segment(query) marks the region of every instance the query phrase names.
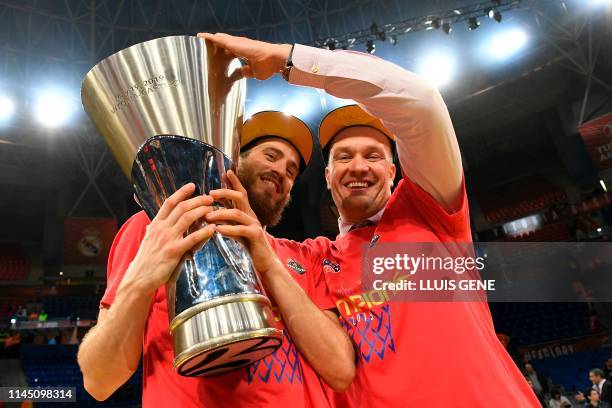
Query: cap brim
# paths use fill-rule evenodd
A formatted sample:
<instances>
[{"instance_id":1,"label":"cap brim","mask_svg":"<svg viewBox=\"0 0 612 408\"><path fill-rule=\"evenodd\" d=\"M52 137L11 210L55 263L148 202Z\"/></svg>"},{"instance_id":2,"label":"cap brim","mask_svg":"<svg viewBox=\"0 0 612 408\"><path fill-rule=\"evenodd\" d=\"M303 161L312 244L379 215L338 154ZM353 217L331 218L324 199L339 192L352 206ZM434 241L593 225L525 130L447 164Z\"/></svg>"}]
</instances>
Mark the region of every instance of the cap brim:
<instances>
[{"instance_id":1,"label":"cap brim","mask_svg":"<svg viewBox=\"0 0 612 408\"><path fill-rule=\"evenodd\" d=\"M373 128L379 131L393 141L396 139L393 135L382 123L380 119L374 117L368 113L358 105L348 105L336 109L328 113L321 122L319 129L319 142L322 149L325 149L331 140L344 128L356 126L365 126Z\"/></svg>"},{"instance_id":2,"label":"cap brim","mask_svg":"<svg viewBox=\"0 0 612 408\"><path fill-rule=\"evenodd\" d=\"M293 116L276 111L263 111L255 114L248 119L243 125L241 139L241 148L262 137L278 137L286 140L295 147L307 166L312 155L313 145L312 134L308 126L301 120Z\"/></svg>"}]
</instances>

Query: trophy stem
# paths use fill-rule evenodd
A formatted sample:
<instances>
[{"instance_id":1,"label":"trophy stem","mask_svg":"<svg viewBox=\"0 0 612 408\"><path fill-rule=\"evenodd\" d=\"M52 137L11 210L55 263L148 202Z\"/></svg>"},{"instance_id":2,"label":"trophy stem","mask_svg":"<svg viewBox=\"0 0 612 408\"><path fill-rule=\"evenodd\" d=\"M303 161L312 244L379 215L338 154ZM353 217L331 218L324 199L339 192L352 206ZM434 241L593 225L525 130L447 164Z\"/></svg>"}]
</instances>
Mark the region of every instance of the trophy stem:
<instances>
[{"instance_id":1,"label":"trophy stem","mask_svg":"<svg viewBox=\"0 0 612 408\"><path fill-rule=\"evenodd\" d=\"M173 363L179 374L187 376L198 376L218 374L250 363L274 351L282 342L282 331L276 327L270 301L265 295L247 251L241 243L215 232L212 238L184 256L171 280L166 287L171 332L173 337L175 358ZM139 150L133 167L132 176L138 199L153 217L169 194L188 182L196 183L196 194L208 193L212 189L221 187L226 169L232 168L232 161L220 151L200 141L171 135L160 135L149 139ZM196 223L187 232L192 231L203 226Z\"/></svg>"}]
</instances>

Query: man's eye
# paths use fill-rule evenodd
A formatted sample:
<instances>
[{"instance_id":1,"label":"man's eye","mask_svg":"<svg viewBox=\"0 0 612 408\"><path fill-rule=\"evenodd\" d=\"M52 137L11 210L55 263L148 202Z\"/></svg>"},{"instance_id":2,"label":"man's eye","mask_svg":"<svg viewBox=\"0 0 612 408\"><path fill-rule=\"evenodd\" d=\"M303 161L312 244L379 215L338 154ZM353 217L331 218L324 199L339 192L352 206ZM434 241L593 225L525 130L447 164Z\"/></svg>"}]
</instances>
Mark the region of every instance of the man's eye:
<instances>
[{"instance_id":1,"label":"man's eye","mask_svg":"<svg viewBox=\"0 0 612 408\"><path fill-rule=\"evenodd\" d=\"M347 154L339 154L336 158L336 160L346 160L350 159L350 156Z\"/></svg>"},{"instance_id":2,"label":"man's eye","mask_svg":"<svg viewBox=\"0 0 612 408\"><path fill-rule=\"evenodd\" d=\"M382 156L378 153L373 153L369 155L368 154L368 159L374 160L378 160L382 158Z\"/></svg>"},{"instance_id":3,"label":"man's eye","mask_svg":"<svg viewBox=\"0 0 612 408\"><path fill-rule=\"evenodd\" d=\"M271 153L265 153L265 157L268 159L272 160L274 159L274 155Z\"/></svg>"}]
</instances>

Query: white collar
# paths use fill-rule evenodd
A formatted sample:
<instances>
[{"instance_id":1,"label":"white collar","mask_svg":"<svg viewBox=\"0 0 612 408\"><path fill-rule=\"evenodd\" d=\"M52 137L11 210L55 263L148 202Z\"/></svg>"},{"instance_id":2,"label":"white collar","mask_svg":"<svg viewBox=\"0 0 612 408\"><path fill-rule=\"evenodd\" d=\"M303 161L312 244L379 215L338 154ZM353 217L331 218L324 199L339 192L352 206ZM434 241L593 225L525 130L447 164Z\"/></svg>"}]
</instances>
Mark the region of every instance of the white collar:
<instances>
[{"instance_id":1,"label":"white collar","mask_svg":"<svg viewBox=\"0 0 612 408\"><path fill-rule=\"evenodd\" d=\"M338 220L339 232L339 236L341 236L345 234L350 231L350 229L357 223L352 223L345 221L340 217ZM385 207L384 206L381 210L372 216L367 219L376 225L380 220L381 219L385 209Z\"/></svg>"}]
</instances>

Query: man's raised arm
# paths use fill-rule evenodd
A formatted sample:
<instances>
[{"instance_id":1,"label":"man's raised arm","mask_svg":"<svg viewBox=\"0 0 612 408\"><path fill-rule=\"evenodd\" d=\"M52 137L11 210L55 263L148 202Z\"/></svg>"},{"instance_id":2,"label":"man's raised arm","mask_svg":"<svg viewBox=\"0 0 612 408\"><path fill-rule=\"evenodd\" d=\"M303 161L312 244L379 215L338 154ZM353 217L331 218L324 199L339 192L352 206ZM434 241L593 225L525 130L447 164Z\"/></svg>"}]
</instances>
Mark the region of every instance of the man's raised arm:
<instances>
[{"instance_id":1,"label":"man's raised arm","mask_svg":"<svg viewBox=\"0 0 612 408\"><path fill-rule=\"evenodd\" d=\"M429 193L449 211L455 211L460 196L463 173L459 149L448 111L438 90L425 79L394 64L368 54L349 51L331 51L296 44L293 48L287 44L272 44L224 34L200 34L205 38L247 60L249 64L243 68L244 76L265 79L283 69L290 54L293 66L290 71L289 82L296 85L319 88L336 97L355 100L374 116L380 118L388 129L396 136L399 159L405 175Z\"/></svg>"}]
</instances>

